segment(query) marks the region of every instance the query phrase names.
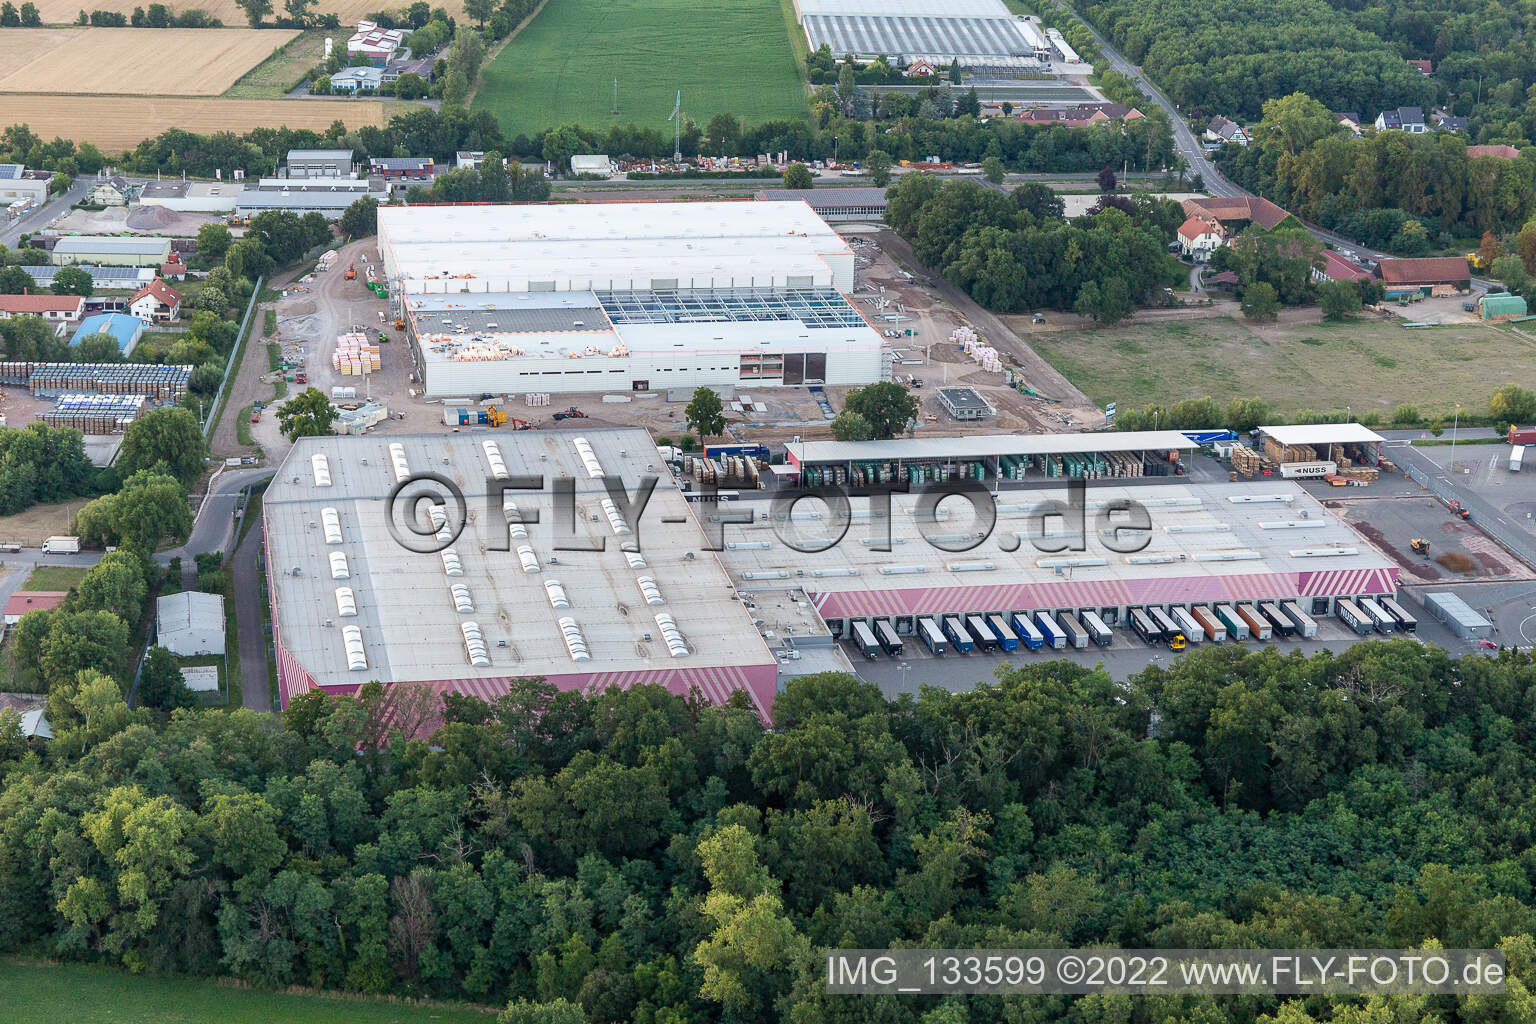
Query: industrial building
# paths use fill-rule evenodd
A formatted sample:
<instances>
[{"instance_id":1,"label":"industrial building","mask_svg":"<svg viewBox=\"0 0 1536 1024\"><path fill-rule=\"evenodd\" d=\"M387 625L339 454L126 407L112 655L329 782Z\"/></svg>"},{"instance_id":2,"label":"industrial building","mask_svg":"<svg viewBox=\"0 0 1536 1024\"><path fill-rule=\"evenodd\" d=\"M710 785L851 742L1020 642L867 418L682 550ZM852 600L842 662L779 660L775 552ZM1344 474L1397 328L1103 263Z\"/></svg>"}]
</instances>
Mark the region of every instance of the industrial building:
<instances>
[{"instance_id":1,"label":"industrial building","mask_svg":"<svg viewBox=\"0 0 1536 1024\"><path fill-rule=\"evenodd\" d=\"M170 261L172 243L170 238L149 236L66 236L58 239L51 252L51 262L55 267L77 264L93 264L124 267L148 267L157 268Z\"/></svg>"},{"instance_id":2,"label":"industrial building","mask_svg":"<svg viewBox=\"0 0 1536 1024\"><path fill-rule=\"evenodd\" d=\"M757 201L804 201L819 216L828 222L859 221L882 221L887 210L886 190L882 188L832 188L805 189L764 189L754 193Z\"/></svg>"},{"instance_id":3,"label":"industrial building","mask_svg":"<svg viewBox=\"0 0 1536 1024\"><path fill-rule=\"evenodd\" d=\"M1130 609L1259 601L1294 600L1305 613L1327 614L1336 598L1395 594L1399 569L1295 483L1270 480L1237 484L1101 483L1088 486L1082 516L1041 513L1042 503L1067 501L1065 486L1004 491L996 496L991 527L964 499L952 498L937 507L936 520L919 529L918 493L894 493L887 518L870 499L852 499L846 535L823 549L840 525L820 501L804 500L787 516L762 512L748 525L735 525L721 505L725 567L770 631L788 626L761 612L783 591L803 591L823 620L825 636L845 636L853 623L885 620L902 636L916 632L923 617L1091 610L1111 627L1126 623ZM1124 514L1109 511L1118 502L1139 502L1151 527L1132 531ZM819 632L801 612L795 635L814 636Z\"/></svg>"},{"instance_id":4,"label":"industrial building","mask_svg":"<svg viewBox=\"0 0 1536 1024\"><path fill-rule=\"evenodd\" d=\"M1424 606L1435 618L1444 623L1462 640L1485 639L1491 636L1494 630L1493 624L1470 606L1458 595L1445 591L1423 593Z\"/></svg>"},{"instance_id":5,"label":"industrial building","mask_svg":"<svg viewBox=\"0 0 1536 1024\"><path fill-rule=\"evenodd\" d=\"M563 205L387 207L379 210L379 246L391 295L401 304L427 395L439 397L472 393L640 391L735 385L867 384L883 378L883 339L846 297L854 288L854 257L850 246L805 204L785 203L693 202Z\"/></svg>"},{"instance_id":6,"label":"industrial building","mask_svg":"<svg viewBox=\"0 0 1536 1024\"><path fill-rule=\"evenodd\" d=\"M94 293L104 291L136 291L155 278L157 268L148 266L141 267L80 265L75 268L90 273ZM25 265L20 268L31 277L38 291L51 289L59 266Z\"/></svg>"},{"instance_id":7,"label":"industrial building","mask_svg":"<svg viewBox=\"0 0 1536 1024\"><path fill-rule=\"evenodd\" d=\"M287 154L285 164L285 176L289 178L347 178L353 173L353 151L348 149L313 150L300 149L290 149Z\"/></svg>"},{"instance_id":8,"label":"industrial building","mask_svg":"<svg viewBox=\"0 0 1536 1024\"><path fill-rule=\"evenodd\" d=\"M273 191L247 188L235 197L234 213L241 218L248 218L266 211L286 211L301 215L310 212L319 212L329 220L339 219L348 207L360 197L369 195L382 202L388 193L355 193L347 191Z\"/></svg>"},{"instance_id":9,"label":"industrial building","mask_svg":"<svg viewBox=\"0 0 1536 1024\"><path fill-rule=\"evenodd\" d=\"M566 432L303 438L294 445L266 493L263 515L273 633L283 705L312 688L348 694L367 681L414 682L491 699L507 692L514 679L541 676L562 689L590 691L654 683L721 703L741 689L766 718L776 689L777 665L677 488L663 481L640 514L627 513L610 499L604 483L618 482L633 496L646 475L667 474L651 438L638 428ZM429 473L448 478L462 491L468 517L456 535L458 505L445 496L416 504L413 483L391 509L387 501L399 483ZM545 488L501 491L496 481L519 475L543 476ZM558 506L551 491L556 480L570 481L572 502ZM414 534L404 524L413 510Z\"/></svg>"},{"instance_id":10,"label":"industrial building","mask_svg":"<svg viewBox=\"0 0 1536 1024\"><path fill-rule=\"evenodd\" d=\"M39 205L47 201L53 173L45 171L30 171L21 164L11 163L0 163L0 207L8 208L15 202L29 200Z\"/></svg>"},{"instance_id":11,"label":"industrial building","mask_svg":"<svg viewBox=\"0 0 1536 1024\"><path fill-rule=\"evenodd\" d=\"M1038 30L1015 17L1000 0L958 0L938 6L918 0L795 0L796 16L813 51L825 44L837 58L850 54L861 61L884 57L905 66L921 61L937 67L946 67L952 62L1004 71L1038 69Z\"/></svg>"},{"instance_id":12,"label":"industrial building","mask_svg":"<svg viewBox=\"0 0 1536 1024\"><path fill-rule=\"evenodd\" d=\"M137 317L118 313L103 313L90 316L81 321L71 337L71 345L77 345L86 337L98 333L110 335L117 343L121 353L126 358L131 353L141 339L144 332L144 322Z\"/></svg>"},{"instance_id":13,"label":"industrial building","mask_svg":"<svg viewBox=\"0 0 1536 1024\"><path fill-rule=\"evenodd\" d=\"M225 617L223 595L185 591L157 598L156 607L157 643L174 654L184 656L225 653Z\"/></svg>"}]
</instances>

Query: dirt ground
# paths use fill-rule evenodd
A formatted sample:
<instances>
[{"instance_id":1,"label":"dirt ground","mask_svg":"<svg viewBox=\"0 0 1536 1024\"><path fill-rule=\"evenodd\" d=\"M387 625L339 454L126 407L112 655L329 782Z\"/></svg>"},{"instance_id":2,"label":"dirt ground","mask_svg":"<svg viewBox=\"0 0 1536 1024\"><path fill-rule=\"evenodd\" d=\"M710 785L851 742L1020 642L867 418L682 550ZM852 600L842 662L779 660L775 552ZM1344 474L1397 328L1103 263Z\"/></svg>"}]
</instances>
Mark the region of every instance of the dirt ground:
<instances>
[{"instance_id":1,"label":"dirt ground","mask_svg":"<svg viewBox=\"0 0 1536 1024\"><path fill-rule=\"evenodd\" d=\"M0 517L0 541L14 541L29 547L39 547L46 537L69 533L75 514L91 499L83 497L57 503L35 505L24 511L11 516Z\"/></svg>"},{"instance_id":2,"label":"dirt ground","mask_svg":"<svg viewBox=\"0 0 1536 1024\"><path fill-rule=\"evenodd\" d=\"M1399 566L1405 583L1451 582L1473 580L1519 580L1532 578L1529 569L1475 526L1448 515L1443 504L1429 495L1404 497L1371 497L1347 500L1324 500L1324 504L1341 514L1346 521ZM1424 538L1430 543L1430 558L1412 552L1411 539ZM1449 568L1436 559L1445 559L1453 568ZM1464 566L1466 571L1454 571L1456 565Z\"/></svg>"},{"instance_id":3,"label":"dirt ground","mask_svg":"<svg viewBox=\"0 0 1536 1024\"><path fill-rule=\"evenodd\" d=\"M49 226L60 233L104 235L130 233L174 237L194 237L201 226L207 223L223 223L223 218L218 215L173 211L162 207L133 205L124 207L110 207L99 211L71 210Z\"/></svg>"}]
</instances>

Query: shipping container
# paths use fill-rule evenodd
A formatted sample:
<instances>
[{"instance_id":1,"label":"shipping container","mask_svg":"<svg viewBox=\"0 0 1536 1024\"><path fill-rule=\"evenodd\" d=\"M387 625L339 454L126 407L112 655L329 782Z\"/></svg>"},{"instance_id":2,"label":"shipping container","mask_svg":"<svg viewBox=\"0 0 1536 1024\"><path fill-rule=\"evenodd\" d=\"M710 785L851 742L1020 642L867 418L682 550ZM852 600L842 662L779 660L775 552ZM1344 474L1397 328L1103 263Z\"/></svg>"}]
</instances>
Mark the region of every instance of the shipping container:
<instances>
[{"instance_id":1,"label":"shipping container","mask_svg":"<svg viewBox=\"0 0 1536 1024\"><path fill-rule=\"evenodd\" d=\"M1113 643L1113 634L1097 613L1091 610L1082 611L1079 617L1083 625L1089 632L1093 640L1098 646L1107 647Z\"/></svg>"},{"instance_id":2,"label":"shipping container","mask_svg":"<svg viewBox=\"0 0 1536 1024\"><path fill-rule=\"evenodd\" d=\"M1511 472L1520 472L1523 464L1523 454L1525 450L1525 445L1516 445L1512 447L1508 461L1508 470Z\"/></svg>"},{"instance_id":3,"label":"shipping container","mask_svg":"<svg viewBox=\"0 0 1536 1024\"><path fill-rule=\"evenodd\" d=\"M1188 641L1192 643L1200 643L1205 641L1206 637L1204 628L1187 610L1180 607L1170 608L1169 614L1178 625Z\"/></svg>"},{"instance_id":4,"label":"shipping container","mask_svg":"<svg viewBox=\"0 0 1536 1024\"><path fill-rule=\"evenodd\" d=\"M1010 620L1012 627L1026 647L1030 650L1041 650L1044 645L1044 636L1031 620L1028 612L1011 614Z\"/></svg>"},{"instance_id":5,"label":"shipping container","mask_svg":"<svg viewBox=\"0 0 1536 1024\"><path fill-rule=\"evenodd\" d=\"M974 651L974 643L961 620L958 616L945 616L942 623L944 634L958 653L969 654Z\"/></svg>"},{"instance_id":6,"label":"shipping container","mask_svg":"<svg viewBox=\"0 0 1536 1024\"><path fill-rule=\"evenodd\" d=\"M1281 609L1295 624L1300 636L1305 639L1315 638L1317 632L1317 624L1311 616L1301 610L1297 602L1282 602Z\"/></svg>"},{"instance_id":7,"label":"shipping container","mask_svg":"<svg viewBox=\"0 0 1536 1024\"><path fill-rule=\"evenodd\" d=\"M1067 641L1066 634L1049 613L1044 611L1036 611L1034 615L1035 622L1042 634L1046 646L1054 650L1060 650L1065 648Z\"/></svg>"},{"instance_id":8,"label":"shipping container","mask_svg":"<svg viewBox=\"0 0 1536 1024\"><path fill-rule=\"evenodd\" d=\"M1227 629L1214 612L1207 608L1195 606L1190 609L1190 614L1203 629L1208 640L1213 643L1221 643L1227 639Z\"/></svg>"},{"instance_id":9,"label":"shipping container","mask_svg":"<svg viewBox=\"0 0 1536 1024\"><path fill-rule=\"evenodd\" d=\"M984 651L996 649L999 645L999 641L988 625L984 617L980 615L972 615L965 617L964 622L968 632Z\"/></svg>"},{"instance_id":10,"label":"shipping container","mask_svg":"<svg viewBox=\"0 0 1536 1024\"><path fill-rule=\"evenodd\" d=\"M1216 605L1213 610L1219 621L1225 625L1231 638L1236 641L1246 640L1249 635L1249 627L1246 620L1237 614L1232 605Z\"/></svg>"},{"instance_id":11,"label":"shipping container","mask_svg":"<svg viewBox=\"0 0 1536 1024\"><path fill-rule=\"evenodd\" d=\"M1133 631L1145 642L1149 644L1155 644L1163 640L1163 632L1160 626L1143 609L1130 609L1130 618Z\"/></svg>"},{"instance_id":12,"label":"shipping container","mask_svg":"<svg viewBox=\"0 0 1536 1024\"><path fill-rule=\"evenodd\" d=\"M1362 635L1373 632L1375 628L1374 620L1370 616L1349 600L1341 598L1335 602L1336 617L1356 633Z\"/></svg>"},{"instance_id":13,"label":"shipping container","mask_svg":"<svg viewBox=\"0 0 1536 1024\"><path fill-rule=\"evenodd\" d=\"M1396 621L1398 628L1407 633L1416 633L1417 619L1412 615L1395 599L1387 597L1377 598L1377 603Z\"/></svg>"},{"instance_id":14,"label":"shipping container","mask_svg":"<svg viewBox=\"0 0 1536 1024\"><path fill-rule=\"evenodd\" d=\"M1362 597L1355 600L1356 605L1369 617L1373 620L1376 630L1384 634L1395 632L1397 627L1397 622L1383 607L1370 597Z\"/></svg>"},{"instance_id":15,"label":"shipping container","mask_svg":"<svg viewBox=\"0 0 1536 1024\"><path fill-rule=\"evenodd\" d=\"M987 617L987 624L1004 652L1015 652L1019 646L1019 639L1016 633L1009 627L1003 615L995 614Z\"/></svg>"},{"instance_id":16,"label":"shipping container","mask_svg":"<svg viewBox=\"0 0 1536 1024\"><path fill-rule=\"evenodd\" d=\"M930 652L941 657L949 650L949 642L932 618L925 617L918 620L918 635Z\"/></svg>"},{"instance_id":17,"label":"shipping container","mask_svg":"<svg viewBox=\"0 0 1536 1024\"><path fill-rule=\"evenodd\" d=\"M1271 624L1276 634L1284 638L1295 636L1297 632L1297 627L1293 620L1281 610L1279 606L1271 601L1257 605L1258 610Z\"/></svg>"},{"instance_id":18,"label":"shipping container","mask_svg":"<svg viewBox=\"0 0 1536 1024\"><path fill-rule=\"evenodd\" d=\"M886 653L892 657L899 657L903 651L903 644L898 634L888 620L881 619L875 621L875 631L877 639Z\"/></svg>"},{"instance_id":19,"label":"shipping container","mask_svg":"<svg viewBox=\"0 0 1536 1024\"><path fill-rule=\"evenodd\" d=\"M1055 616L1058 623L1066 633L1070 644L1075 649L1085 649L1089 644L1089 633L1078 621L1074 615L1068 612L1058 612Z\"/></svg>"},{"instance_id":20,"label":"shipping container","mask_svg":"<svg viewBox=\"0 0 1536 1024\"><path fill-rule=\"evenodd\" d=\"M1165 641L1172 640L1175 636L1183 632L1182 627L1161 608L1150 606L1146 610L1161 634L1161 638Z\"/></svg>"},{"instance_id":21,"label":"shipping container","mask_svg":"<svg viewBox=\"0 0 1536 1024\"><path fill-rule=\"evenodd\" d=\"M1273 635L1273 628L1267 619L1251 605L1238 604L1233 607L1237 614L1247 625L1252 636L1256 639L1262 641L1269 641Z\"/></svg>"},{"instance_id":22,"label":"shipping container","mask_svg":"<svg viewBox=\"0 0 1536 1024\"><path fill-rule=\"evenodd\" d=\"M880 647L876 640L875 635L863 621L854 621L852 625L852 638L864 656L872 661L880 651Z\"/></svg>"}]
</instances>

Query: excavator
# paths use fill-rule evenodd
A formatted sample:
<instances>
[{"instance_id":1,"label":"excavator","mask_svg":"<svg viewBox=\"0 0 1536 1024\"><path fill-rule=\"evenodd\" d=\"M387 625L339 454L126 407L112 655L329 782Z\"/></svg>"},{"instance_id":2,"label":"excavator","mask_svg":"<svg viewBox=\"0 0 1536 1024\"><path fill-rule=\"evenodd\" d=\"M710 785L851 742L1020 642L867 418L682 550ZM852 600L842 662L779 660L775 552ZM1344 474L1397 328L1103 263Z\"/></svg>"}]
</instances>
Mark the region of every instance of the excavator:
<instances>
[{"instance_id":1,"label":"excavator","mask_svg":"<svg viewBox=\"0 0 1536 1024\"><path fill-rule=\"evenodd\" d=\"M1410 541L1411 550L1426 558L1429 558L1429 542L1423 538L1412 538Z\"/></svg>"},{"instance_id":2,"label":"excavator","mask_svg":"<svg viewBox=\"0 0 1536 1024\"><path fill-rule=\"evenodd\" d=\"M1457 499L1448 499L1447 504L1449 511L1455 516L1461 519L1465 520L1470 518L1470 511L1463 506Z\"/></svg>"}]
</instances>

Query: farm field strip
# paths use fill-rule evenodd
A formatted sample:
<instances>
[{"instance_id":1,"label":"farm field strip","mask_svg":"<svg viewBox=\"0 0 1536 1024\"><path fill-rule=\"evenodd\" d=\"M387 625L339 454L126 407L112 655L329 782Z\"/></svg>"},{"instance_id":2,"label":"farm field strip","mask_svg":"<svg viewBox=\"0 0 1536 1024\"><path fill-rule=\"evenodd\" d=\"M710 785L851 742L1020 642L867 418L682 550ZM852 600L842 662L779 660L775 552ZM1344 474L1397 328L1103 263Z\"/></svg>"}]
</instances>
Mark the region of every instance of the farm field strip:
<instances>
[{"instance_id":1,"label":"farm field strip","mask_svg":"<svg viewBox=\"0 0 1536 1024\"><path fill-rule=\"evenodd\" d=\"M338 44L344 42L356 21L381 7L377 0L321 0L310 10L313 15L336 13L344 27L337 35ZM219 20L226 26L242 26L248 23L244 11L232 0L208 0L204 2L191 1L168 4L175 13L196 8ZM45 24L70 25L77 18L81 5L77 0L33 0ZM129 15L135 6L148 6L141 0L94 0L86 9L114 11ZM449 14L457 18L463 18L462 0L445 0L432 5L445 7ZM166 31L149 29L136 29L132 31ZM280 12L283 6L279 3L276 7Z\"/></svg>"},{"instance_id":2,"label":"farm field strip","mask_svg":"<svg viewBox=\"0 0 1536 1024\"><path fill-rule=\"evenodd\" d=\"M667 121L680 88L684 115L703 127L715 113L731 112L748 125L772 119L804 117L807 99L794 61L780 0L741 0L703 12L690 0L559 0L547 7L485 67L473 107L493 112L508 135L570 124L594 128L632 123L670 133ZM618 114L613 114L613 80L618 79Z\"/></svg>"},{"instance_id":3,"label":"farm field strip","mask_svg":"<svg viewBox=\"0 0 1536 1024\"><path fill-rule=\"evenodd\" d=\"M211 98L182 99L155 97L13 94L0 97L5 123L25 123L45 139L58 136L78 142L91 142L109 152L131 149L141 141L173 127L199 133L229 131L243 134L256 127L325 129L338 119L350 128L382 126L386 120L385 103L365 100L270 100ZM390 104L395 114L414 108L404 104Z\"/></svg>"},{"instance_id":4,"label":"farm field strip","mask_svg":"<svg viewBox=\"0 0 1536 1024\"><path fill-rule=\"evenodd\" d=\"M0 69L0 92L50 92L56 94L99 94L199 96L218 95L300 33L294 30L81 28L59 29L15 29L0 29Z\"/></svg>"}]
</instances>

